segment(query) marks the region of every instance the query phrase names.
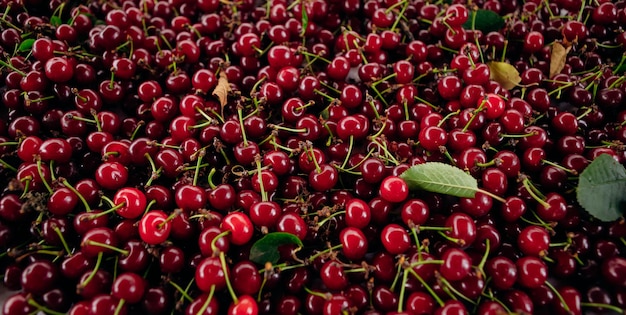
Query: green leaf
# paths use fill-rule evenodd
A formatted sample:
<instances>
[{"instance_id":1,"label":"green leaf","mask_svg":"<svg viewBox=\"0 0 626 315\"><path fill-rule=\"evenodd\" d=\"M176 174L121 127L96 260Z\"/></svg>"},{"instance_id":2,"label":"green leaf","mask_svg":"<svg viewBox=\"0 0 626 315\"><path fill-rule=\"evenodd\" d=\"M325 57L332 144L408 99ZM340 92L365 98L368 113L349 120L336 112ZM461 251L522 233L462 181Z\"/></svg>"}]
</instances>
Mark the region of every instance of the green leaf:
<instances>
[{"instance_id":1,"label":"green leaf","mask_svg":"<svg viewBox=\"0 0 626 315\"><path fill-rule=\"evenodd\" d=\"M406 181L410 189L419 189L437 193L446 194L459 197L473 198L478 189L476 179L459 168L447 164L436 162L428 162L422 164L414 165L399 176Z\"/></svg>"},{"instance_id":2,"label":"green leaf","mask_svg":"<svg viewBox=\"0 0 626 315\"><path fill-rule=\"evenodd\" d=\"M58 26L62 24L62 21L60 17L58 16L53 16L51 17L50 18L50 24L54 26Z\"/></svg>"},{"instance_id":3,"label":"green leaf","mask_svg":"<svg viewBox=\"0 0 626 315\"><path fill-rule=\"evenodd\" d=\"M463 24L463 28L468 29L472 29L481 30L485 34L494 31L499 31L505 24L504 19L499 15L493 11L480 9L475 11L470 11L467 22Z\"/></svg>"},{"instance_id":4,"label":"green leaf","mask_svg":"<svg viewBox=\"0 0 626 315\"><path fill-rule=\"evenodd\" d=\"M273 232L267 234L252 245L250 252L249 259L258 264L263 265L268 262L276 264L280 258L279 247L286 245L294 244L302 248L302 243L300 239L291 233L281 232Z\"/></svg>"},{"instance_id":5,"label":"green leaf","mask_svg":"<svg viewBox=\"0 0 626 315\"><path fill-rule=\"evenodd\" d=\"M31 38L30 39L26 39L21 42L18 48L18 51L21 52L26 52L30 50L31 50L32 47L35 40L36 39Z\"/></svg>"},{"instance_id":6,"label":"green leaf","mask_svg":"<svg viewBox=\"0 0 626 315\"><path fill-rule=\"evenodd\" d=\"M576 190L578 203L591 215L599 220L607 222L616 220L623 216L626 205L626 169L610 155L606 154L602 154L588 165L579 176L579 182Z\"/></svg>"}]
</instances>

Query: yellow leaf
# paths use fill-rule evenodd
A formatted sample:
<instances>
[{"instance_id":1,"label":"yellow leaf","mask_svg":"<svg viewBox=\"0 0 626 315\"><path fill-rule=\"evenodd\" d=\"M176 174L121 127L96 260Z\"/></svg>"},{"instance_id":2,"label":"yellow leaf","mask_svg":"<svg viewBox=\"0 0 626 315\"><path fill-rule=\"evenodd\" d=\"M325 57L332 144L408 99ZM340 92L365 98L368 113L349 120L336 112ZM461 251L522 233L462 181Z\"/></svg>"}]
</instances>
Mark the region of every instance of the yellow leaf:
<instances>
[{"instance_id":1,"label":"yellow leaf","mask_svg":"<svg viewBox=\"0 0 626 315\"><path fill-rule=\"evenodd\" d=\"M500 62L492 61L487 63L490 70L490 79L495 81L499 83L502 87L508 90L513 88L518 85L521 80L519 73L515 67L505 62Z\"/></svg>"},{"instance_id":2,"label":"yellow leaf","mask_svg":"<svg viewBox=\"0 0 626 315\"><path fill-rule=\"evenodd\" d=\"M566 63L567 56L570 50L571 50L571 46L565 47L559 42L555 42L552 44L550 64L549 77L552 78L557 74L561 72L564 67Z\"/></svg>"},{"instance_id":3,"label":"yellow leaf","mask_svg":"<svg viewBox=\"0 0 626 315\"><path fill-rule=\"evenodd\" d=\"M219 77L218 82L215 88L211 94L217 97L222 107L224 107L227 103L227 97L230 90L230 86L226 75L224 71L221 71Z\"/></svg>"}]
</instances>

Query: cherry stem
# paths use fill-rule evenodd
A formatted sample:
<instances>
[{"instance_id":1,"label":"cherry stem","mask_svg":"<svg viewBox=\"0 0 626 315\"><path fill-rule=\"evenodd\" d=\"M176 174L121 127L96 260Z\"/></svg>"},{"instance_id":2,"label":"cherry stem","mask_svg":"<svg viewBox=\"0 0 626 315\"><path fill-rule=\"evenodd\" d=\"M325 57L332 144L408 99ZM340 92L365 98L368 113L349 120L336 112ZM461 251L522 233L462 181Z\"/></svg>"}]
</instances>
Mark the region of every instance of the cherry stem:
<instances>
[{"instance_id":1,"label":"cherry stem","mask_svg":"<svg viewBox=\"0 0 626 315\"><path fill-rule=\"evenodd\" d=\"M238 106L237 110L238 114L238 117L242 135L243 139L244 146L247 147L248 145L247 136L245 131L245 127L243 121L243 111L242 107Z\"/></svg>"},{"instance_id":2,"label":"cherry stem","mask_svg":"<svg viewBox=\"0 0 626 315\"><path fill-rule=\"evenodd\" d=\"M124 299L120 299L120 301L118 303L114 312L114 315L119 315L120 311L121 313L122 308L124 305L125 304L125 300Z\"/></svg>"},{"instance_id":3,"label":"cherry stem","mask_svg":"<svg viewBox=\"0 0 626 315\"><path fill-rule=\"evenodd\" d=\"M204 314L204 313L208 307L213 297L215 290L215 285L211 286L209 293L204 303L200 309L196 314L196 315L200 315Z\"/></svg>"},{"instance_id":4,"label":"cherry stem","mask_svg":"<svg viewBox=\"0 0 626 315\"><path fill-rule=\"evenodd\" d=\"M321 292L314 291L306 287L304 287L305 292L307 292L307 293L315 296L320 297L326 300L328 297L327 295Z\"/></svg>"},{"instance_id":5,"label":"cherry stem","mask_svg":"<svg viewBox=\"0 0 626 315\"><path fill-rule=\"evenodd\" d=\"M341 169L345 169L351 155L352 150L354 141L354 136L350 135L349 140L349 145L347 154L340 168Z\"/></svg>"},{"instance_id":6,"label":"cherry stem","mask_svg":"<svg viewBox=\"0 0 626 315\"><path fill-rule=\"evenodd\" d=\"M207 152L203 149L201 149L201 150L196 153L198 153L197 156L196 166L193 179L192 185L195 186L197 185L198 178L199 174L199 170L201 166L202 160L206 153Z\"/></svg>"},{"instance_id":7,"label":"cherry stem","mask_svg":"<svg viewBox=\"0 0 626 315\"><path fill-rule=\"evenodd\" d=\"M407 8L408 8L409 2L407 1L401 1L403 2L399 2L391 6L386 10L388 10L399 4L404 3L404 5L398 15L391 27L391 30L396 30L397 26L404 17L404 14Z\"/></svg>"},{"instance_id":8,"label":"cherry stem","mask_svg":"<svg viewBox=\"0 0 626 315\"><path fill-rule=\"evenodd\" d=\"M344 214L347 212L344 210L340 211L337 211L331 214L325 218L321 221L320 220L317 224L318 227L321 227L327 222L331 219L339 215ZM330 207L331 209L331 210L335 207Z\"/></svg>"},{"instance_id":9,"label":"cherry stem","mask_svg":"<svg viewBox=\"0 0 626 315\"><path fill-rule=\"evenodd\" d=\"M490 240L487 238L485 241L485 253L481 259L481 260L478 265L477 268L481 274L482 277L485 274L484 271L484 265L486 264L490 251Z\"/></svg>"},{"instance_id":10,"label":"cherry stem","mask_svg":"<svg viewBox=\"0 0 626 315\"><path fill-rule=\"evenodd\" d=\"M193 302L193 299L187 294L187 290L183 290L179 285L174 282L170 280L168 280L168 284L169 284L174 287L177 291L181 293L182 297L190 302ZM189 284L188 289L192 283L194 279L192 277L192 281Z\"/></svg>"},{"instance_id":11,"label":"cherry stem","mask_svg":"<svg viewBox=\"0 0 626 315\"><path fill-rule=\"evenodd\" d=\"M214 176L216 172L216 168L212 168L209 172L209 173L207 177L208 182L209 186L211 189L215 189L217 187L214 183L213 180L213 176Z\"/></svg>"},{"instance_id":12,"label":"cherry stem","mask_svg":"<svg viewBox=\"0 0 626 315\"><path fill-rule=\"evenodd\" d=\"M81 193L76 190L65 178L59 178L59 182L61 183L67 188L75 194L76 194L83 204L87 213L92 211L89 205L89 204Z\"/></svg>"},{"instance_id":13,"label":"cherry stem","mask_svg":"<svg viewBox=\"0 0 626 315\"><path fill-rule=\"evenodd\" d=\"M405 268L405 271L407 271L413 275L424 287L435 300L439 305L442 308L445 304L441 299L428 284L423 280L421 276L414 271L412 267L408 267L410 268Z\"/></svg>"},{"instance_id":14,"label":"cherry stem","mask_svg":"<svg viewBox=\"0 0 626 315\"><path fill-rule=\"evenodd\" d=\"M487 195L493 199L494 199L501 202L501 203L505 203L506 201L505 199L486 190L479 188L475 190L478 192L480 192L486 195Z\"/></svg>"},{"instance_id":15,"label":"cherry stem","mask_svg":"<svg viewBox=\"0 0 626 315\"><path fill-rule=\"evenodd\" d=\"M156 179L160 176L161 168L157 169L154 161L150 155L149 153L145 153L144 156L148 161L150 165L152 170L151 175L149 179L144 186L145 187L149 187L154 179Z\"/></svg>"},{"instance_id":16,"label":"cherry stem","mask_svg":"<svg viewBox=\"0 0 626 315\"><path fill-rule=\"evenodd\" d=\"M545 281L544 284L556 295L564 309L568 314L570 311L570 309L565 300L555 287L548 281Z\"/></svg>"},{"instance_id":17,"label":"cherry stem","mask_svg":"<svg viewBox=\"0 0 626 315\"><path fill-rule=\"evenodd\" d=\"M14 167L2 159L0 157L0 166L1 164L3 168L8 169L16 173L17 173L18 170Z\"/></svg>"},{"instance_id":18,"label":"cherry stem","mask_svg":"<svg viewBox=\"0 0 626 315\"><path fill-rule=\"evenodd\" d=\"M142 120L138 122L130 137L131 142L133 140L134 140L137 135L139 131L139 129L145 125L145 122Z\"/></svg>"},{"instance_id":19,"label":"cherry stem","mask_svg":"<svg viewBox=\"0 0 626 315\"><path fill-rule=\"evenodd\" d=\"M451 242L459 245L462 246L466 245L464 240L460 239L454 238L446 234L442 231L437 231L438 233L439 234L447 240Z\"/></svg>"},{"instance_id":20,"label":"cherry stem","mask_svg":"<svg viewBox=\"0 0 626 315\"><path fill-rule=\"evenodd\" d=\"M547 208L551 207L549 203L545 202L544 198L545 198L530 182L529 178L525 178L522 182L527 191L531 196L534 199L543 206Z\"/></svg>"},{"instance_id":21,"label":"cherry stem","mask_svg":"<svg viewBox=\"0 0 626 315\"><path fill-rule=\"evenodd\" d=\"M626 311L616 306L608 304L600 303L585 302L581 302L580 305L584 307L591 307L607 309L612 311L618 314L626 314Z\"/></svg>"},{"instance_id":22,"label":"cherry stem","mask_svg":"<svg viewBox=\"0 0 626 315\"><path fill-rule=\"evenodd\" d=\"M13 65L2 60L0 60L0 65L3 66L4 66L18 73L19 74L23 77L27 76L25 75L27 74L22 71L13 66ZM6 22L6 21L2 19L2 20Z\"/></svg>"},{"instance_id":23,"label":"cherry stem","mask_svg":"<svg viewBox=\"0 0 626 315\"><path fill-rule=\"evenodd\" d=\"M333 246L323 251L318 252L307 259L309 262L313 262L316 258L327 253L332 252L332 251L343 247L341 246L343 245L339 244L334 246Z\"/></svg>"},{"instance_id":24,"label":"cherry stem","mask_svg":"<svg viewBox=\"0 0 626 315\"><path fill-rule=\"evenodd\" d=\"M217 246L217 242L220 238L225 237L231 233L229 230L225 230L227 231L224 231L215 236L211 242L210 246L213 253L214 254L220 252L221 254L221 252Z\"/></svg>"},{"instance_id":25,"label":"cherry stem","mask_svg":"<svg viewBox=\"0 0 626 315\"><path fill-rule=\"evenodd\" d=\"M476 305L476 302L469 298L464 295L451 285L449 281L447 281L444 277L440 276L439 275L438 280L443 284L443 288L444 287L452 293L453 297L459 297L464 300L470 303L471 304Z\"/></svg>"},{"instance_id":26,"label":"cherry stem","mask_svg":"<svg viewBox=\"0 0 626 315\"><path fill-rule=\"evenodd\" d=\"M51 194L53 193L53 189L51 187L47 182L47 180L46 180L42 170L41 171L42 163L40 159L37 159L37 171L40 178L42 182L46 188L49 194Z\"/></svg>"},{"instance_id":27,"label":"cherry stem","mask_svg":"<svg viewBox=\"0 0 626 315\"><path fill-rule=\"evenodd\" d=\"M103 256L103 252L99 252L97 258L94 268L86 279L78 285L79 288L83 288L87 286L91 280L95 277L95 275L99 268L102 261Z\"/></svg>"},{"instance_id":28,"label":"cherry stem","mask_svg":"<svg viewBox=\"0 0 626 315\"><path fill-rule=\"evenodd\" d=\"M578 175L578 172L575 170L570 169L556 163L548 160L542 159L541 162L545 164L550 165L566 172L574 175Z\"/></svg>"},{"instance_id":29,"label":"cherry stem","mask_svg":"<svg viewBox=\"0 0 626 315\"><path fill-rule=\"evenodd\" d=\"M384 106L389 106L389 104L386 99L386 98L382 96L382 95L376 87L377 86L371 85L370 87L375 93L379 100L383 102L386 105Z\"/></svg>"},{"instance_id":30,"label":"cherry stem","mask_svg":"<svg viewBox=\"0 0 626 315\"><path fill-rule=\"evenodd\" d=\"M61 242L66 253L69 255L71 254L71 251L61 231L58 226L56 226L56 223L53 228L53 229L58 236Z\"/></svg>"},{"instance_id":31,"label":"cherry stem","mask_svg":"<svg viewBox=\"0 0 626 315\"><path fill-rule=\"evenodd\" d=\"M228 270L226 264L225 252L220 252L219 255L220 260L223 272L224 272L225 278L225 282L234 304L238 304L239 300L232 287L228 274Z\"/></svg>"},{"instance_id":32,"label":"cherry stem","mask_svg":"<svg viewBox=\"0 0 626 315\"><path fill-rule=\"evenodd\" d=\"M39 304L39 303L32 298L29 298L28 300L28 304L36 308L37 308L37 312L42 312L46 314L53 315L64 315L65 313L55 311L44 306Z\"/></svg>"},{"instance_id":33,"label":"cherry stem","mask_svg":"<svg viewBox=\"0 0 626 315\"><path fill-rule=\"evenodd\" d=\"M390 286L390 290L393 291L394 291L398 281L400 277L400 272L406 259L405 256L401 256L397 264L396 273L394 279L391 284ZM403 277L403 282L402 287L404 287L404 285L406 282L404 278L404 275L408 274L405 271Z\"/></svg>"},{"instance_id":34,"label":"cherry stem","mask_svg":"<svg viewBox=\"0 0 626 315\"><path fill-rule=\"evenodd\" d=\"M178 208L177 209L173 209L175 210L162 222L157 225L157 229L159 230L163 229L164 225L168 223L172 220L177 217L182 213L182 209Z\"/></svg>"},{"instance_id":35,"label":"cherry stem","mask_svg":"<svg viewBox=\"0 0 626 315\"><path fill-rule=\"evenodd\" d=\"M128 256L129 255L129 251L128 250L124 250L111 245L96 241L90 240L86 240L85 244L87 245L100 247L114 251L124 256ZM102 252L98 253L102 255Z\"/></svg>"},{"instance_id":36,"label":"cherry stem","mask_svg":"<svg viewBox=\"0 0 626 315\"><path fill-rule=\"evenodd\" d=\"M437 124L437 127L441 127L446 121L447 120L452 117L460 113L460 110L456 110L456 111L450 113L443 117L441 121Z\"/></svg>"},{"instance_id":37,"label":"cherry stem","mask_svg":"<svg viewBox=\"0 0 626 315\"><path fill-rule=\"evenodd\" d=\"M266 191L265 191L261 161L261 157L262 156L259 155L255 156L255 161L257 169L257 178L259 182L260 190L262 201L267 201L268 199L268 195Z\"/></svg>"}]
</instances>

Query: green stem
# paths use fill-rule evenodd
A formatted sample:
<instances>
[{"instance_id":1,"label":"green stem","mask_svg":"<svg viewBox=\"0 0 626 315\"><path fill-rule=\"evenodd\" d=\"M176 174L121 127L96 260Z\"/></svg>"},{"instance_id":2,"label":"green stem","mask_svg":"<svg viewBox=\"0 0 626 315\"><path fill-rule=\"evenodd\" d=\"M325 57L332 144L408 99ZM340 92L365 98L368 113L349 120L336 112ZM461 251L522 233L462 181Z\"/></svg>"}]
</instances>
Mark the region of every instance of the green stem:
<instances>
[{"instance_id":1,"label":"green stem","mask_svg":"<svg viewBox=\"0 0 626 315\"><path fill-rule=\"evenodd\" d=\"M122 255L127 256L129 255L129 251L127 250L120 249L116 247L104 243L91 240L87 240L86 243L87 245L96 246L111 250L117 252ZM103 253L101 252L100 252L99 255Z\"/></svg>"},{"instance_id":2,"label":"green stem","mask_svg":"<svg viewBox=\"0 0 626 315\"><path fill-rule=\"evenodd\" d=\"M608 304L601 303L581 302L580 305L584 307L590 307L601 308L605 309L610 310L618 314L626 314L626 311L616 306Z\"/></svg>"},{"instance_id":3,"label":"green stem","mask_svg":"<svg viewBox=\"0 0 626 315\"><path fill-rule=\"evenodd\" d=\"M568 313L570 312L570 308L569 307L564 299L558 291L549 281L545 281L544 284L556 295L563 307L566 312Z\"/></svg>"},{"instance_id":4,"label":"green stem","mask_svg":"<svg viewBox=\"0 0 626 315\"><path fill-rule=\"evenodd\" d=\"M183 290L179 285L174 282L173 282L170 280L168 280L168 284L169 284L174 287L177 291L181 293L182 297L190 302L193 302L193 299L187 294L187 290ZM193 281L193 277L192 280L190 283L190 285Z\"/></svg>"},{"instance_id":5,"label":"green stem","mask_svg":"<svg viewBox=\"0 0 626 315\"><path fill-rule=\"evenodd\" d=\"M88 285L90 281L94 278L96 273L99 269L101 262L102 262L103 254L104 253L100 252L97 257L96 263L92 271L86 279L78 285L81 288L83 288Z\"/></svg>"},{"instance_id":6,"label":"green stem","mask_svg":"<svg viewBox=\"0 0 626 315\"><path fill-rule=\"evenodd\" d=\"M431 295L439 305L442 308L445 304L441 299L433 290L422 278L419 274L417 274L412 268L408 268L404 270L408 270L425 288Z\"/></svg>"},{"instance_id":7,"label":"green stem","mask_svg":"<svg viewBox=\"0 0 626 315\"><path fill-rule=\"evenodd\" d=\"M211 286L209 293L204 303L196 315L200 315L204 314L204 313L208 307L213 297L215 290L215 285Z\"/></svg>"},{"instance_id":8,"label":"green stem","mask_svg":"<svg viewBox=\"0 0 626 315\"><path fill-rule=\"evenodd\" d=\"M7 163L7 162L0 158L0 164L1 164L3 168L8 169L14 172L15 173L17 173L18 169Z\"/></svg>"},{"instance_id":9,"label":"green stem","mask_svg":"<svg viewBox=\"0 0 626 315\"><path fill-rule=\"evenodd\" d=\"M230 294L234 304L238 304L239 300L232 287L228 274L228 270L226 264L225 253L220 251L219 256L222 267L223 273L224 271L226 285Z\"/></svg>"},{"instance_id":10,"label":"green stem","mask_svg":"<svg viewBox=\"0 0 626 315\"><path fill-rule=\"evenodd\" d=\"M42 170L41 169L42 163L40 159L37 159L37 169L38 175L39 175L42 182L46 188L49 194L52 194L53 192L53 191L51 187L47 182L44 175Z\"/></svg>"}]
</instances>

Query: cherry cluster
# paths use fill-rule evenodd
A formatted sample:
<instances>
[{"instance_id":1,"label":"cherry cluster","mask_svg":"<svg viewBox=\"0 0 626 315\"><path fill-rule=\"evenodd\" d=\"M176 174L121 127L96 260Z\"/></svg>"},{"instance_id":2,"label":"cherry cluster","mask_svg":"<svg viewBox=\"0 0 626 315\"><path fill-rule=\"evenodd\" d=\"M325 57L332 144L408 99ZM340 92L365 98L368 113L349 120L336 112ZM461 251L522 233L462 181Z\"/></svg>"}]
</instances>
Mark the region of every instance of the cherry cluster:
<instances>
[{"instance_id":1,"label":"cherry cluster","mask_svg":"<svg viewBox=\"0 0 626 315\"><path fill-rule=\"evenodd\" d=\"M555 1L286 0L131 0L79 1L1 0L0 5L0 105L0 263L4 288L15 291L3 304L2 314L285 314L543 314L622 313L626 306L626 221L601 222L579 207L575 195L578 175L599 155L608 154L623 164L626 160L626 31L626 1L559 0ZM451 164L476 177L481 188L472 199L411 190L402 174L413 165L434 162ZM498 30L483 29L494 22L482 20L488 10L504 21ZM276 246L255 246L263 236L276 238ZM272 250L279 254L275 260L258 260Z\"/></svg>"}]
</instances>

